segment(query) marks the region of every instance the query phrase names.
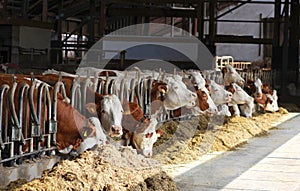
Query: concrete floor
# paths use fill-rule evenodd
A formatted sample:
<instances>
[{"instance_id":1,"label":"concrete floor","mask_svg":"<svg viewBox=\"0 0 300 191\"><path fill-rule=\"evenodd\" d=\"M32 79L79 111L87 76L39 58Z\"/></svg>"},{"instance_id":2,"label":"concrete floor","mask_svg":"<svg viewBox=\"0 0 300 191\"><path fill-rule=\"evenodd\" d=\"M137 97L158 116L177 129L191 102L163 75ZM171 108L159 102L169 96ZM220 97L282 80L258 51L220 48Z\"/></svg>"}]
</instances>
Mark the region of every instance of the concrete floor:
<instances>
[{"instance_id":1,"label":"concrete floor","mask_svg":"<svg viewBox=\"0 0 300 191\"><path fill-rule=\"evenodd\" d=\"M300 115L296 114L289 114L286 121L278 125L276 129L270 131L270 135L263 137L259 137L249 140L247 144L235 151L219 153L213 153L203 156L199 160L189 164L168 166L165 167L166 171L174 178L181 190L186 191L214 191L218 190L231 191L241 190L262 191L300 191Z\"/></svg>"}]
</instances>

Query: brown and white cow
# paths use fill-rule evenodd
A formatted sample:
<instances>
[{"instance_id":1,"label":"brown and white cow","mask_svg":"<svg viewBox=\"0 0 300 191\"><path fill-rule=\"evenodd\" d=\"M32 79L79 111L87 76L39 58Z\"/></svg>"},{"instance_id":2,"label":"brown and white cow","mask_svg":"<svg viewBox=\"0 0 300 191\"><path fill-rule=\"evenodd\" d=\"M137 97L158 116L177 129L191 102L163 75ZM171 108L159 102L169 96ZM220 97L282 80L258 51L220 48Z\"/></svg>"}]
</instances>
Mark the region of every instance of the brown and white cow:
<instances>
[{"instance_id":1,"label":"brown and white cow","mask_svg":"<svg viewBox=\"0 0 300 191\"><path fill-rule=\"evenodd\" d=\"M142 110L138 105L137 103L131 102L123 103L125 110L123 117L122 124L125 132L124 137L126 140L126 146L130 145L134 147L139 152L148 157L152 157L152 152L153 146L160 134L158 130L156 130L156 125L157 127L158 122L156 118L156 114L154 114L150 116L144 116L144 114Z\"/></svg>"},{"instance_id":2,"label":"brown and white cow","mask_svg":"<svg viewBox=\"0 0 300 191\"><path fill-rule=\"evenodd\" d=\"M234 113L233 115L240 116L240 113L241 113L247 117L252 117L253 110L254 106L254 98L250 96L239 86L235 83L233 83L226 87L227 91L231 92L232 94L232 100L230 104L229 105L233 107ZM240 111L238 105L244 105L243 109Z\"/></svg>"}]
</instances>

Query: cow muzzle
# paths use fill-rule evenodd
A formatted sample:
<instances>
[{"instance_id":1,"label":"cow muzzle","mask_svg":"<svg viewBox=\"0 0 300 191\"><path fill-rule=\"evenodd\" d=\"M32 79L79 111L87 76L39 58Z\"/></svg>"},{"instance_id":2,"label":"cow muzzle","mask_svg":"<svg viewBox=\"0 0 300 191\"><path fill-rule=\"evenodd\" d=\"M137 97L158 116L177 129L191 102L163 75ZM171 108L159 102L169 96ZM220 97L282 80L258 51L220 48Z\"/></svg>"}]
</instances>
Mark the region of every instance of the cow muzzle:
<instances>
[{"instance_id":1,"label":"cow muzzle","mask_svg":"<svg viewBox=\"0 0 300 191\"><path fill-rule=\"evenodd\" d=\"M112 125L110 129L110 136L113 137L121 137L123 133L122 128L122 127L114 125Z\"/></svg>"}]
</instances>

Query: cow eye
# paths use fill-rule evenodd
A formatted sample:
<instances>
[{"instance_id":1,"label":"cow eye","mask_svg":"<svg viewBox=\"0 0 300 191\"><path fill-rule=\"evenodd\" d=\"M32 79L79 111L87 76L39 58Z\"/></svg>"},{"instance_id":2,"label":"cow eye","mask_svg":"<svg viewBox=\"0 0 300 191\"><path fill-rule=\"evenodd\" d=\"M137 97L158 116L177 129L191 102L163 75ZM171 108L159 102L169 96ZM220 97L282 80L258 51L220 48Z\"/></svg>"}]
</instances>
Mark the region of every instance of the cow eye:
<instances>
[{"instance_id":1,"label":"cow eye","mask_svg":"<svg viewBox=\"0 0 300 191\"><path fill-rule=\"evenodd\" d=\"M101 113L104 114L107 112L105 110L101 110Z\"/></svg>"}]
</instances>

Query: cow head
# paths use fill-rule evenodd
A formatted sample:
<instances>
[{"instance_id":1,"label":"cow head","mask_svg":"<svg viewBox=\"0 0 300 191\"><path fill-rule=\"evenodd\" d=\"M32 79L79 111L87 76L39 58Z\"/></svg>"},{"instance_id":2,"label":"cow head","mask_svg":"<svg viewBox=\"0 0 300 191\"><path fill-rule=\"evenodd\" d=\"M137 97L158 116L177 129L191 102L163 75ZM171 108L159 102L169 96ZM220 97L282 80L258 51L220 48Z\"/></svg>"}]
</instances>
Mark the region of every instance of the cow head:
<instances>
[{"instance_id":1,"label":"cow head","mask_svg":"<svg viewBox=\"0 0 300 191\"><path fill-rule=\"evenodd\" d=\"M225 90L224 87L216 83L212 80L211 80L209 84L210 95L212 99L213 102L217 105L223 104L231 102L232 98L232 93L228 91Z\"/></svg>"},{"instance_id":2,"label":"cow head","mask_svg":"<svg viewBox=\"0 0 300 191\"><path fill-rule=\"evenodd\" d=\"M90 113L98 116L101 122L103 128L108 135L112 137L121 137L123 133L122 130L122 124L121 126L123 112L123 108L121 103L119 99L116 95L101 95L97 93L95 93L95 103L90 103L86 104L86 108Z\"/></svg>"},{"instance_id":3,"label":"cow head","mask_svg":"<svg viewBox=\"0 0 300 191\"><path fill-rule=\"evenodd\" d=\"M145 119L145 120L140 123L133 135L132 139L134 147L136 148L138 152L141 152L144 156L149 157L153 156L152 155L152 151L154 143L158 140L157 139L158 135L156 131L156 127L158 123L157 119L155 118L150 118L152 119L146 118Z\"/></svg>"},{"instance_id":4,"label":"cow head","mask_svg":"<svg viewBox=\"0 0 300 191\"><path fill-rule=\"evenodd\" d=\"M165 96L164 105L166 109L170 110L174 110L184 106L189 107L193 107L196 105L197 95L198 94L191 92L193 91L188 90L186 86L183 82L181 77L177 76L172 76L174 77L168 77L167 80L168 88L169 86L168 91Z\"/></svg>"},{"instance_id":5,"label":"cow head","mask_svg":"<svg viewBox=\"0 0 300 191\"><path fill-rule=\"evenodd\" d=\"M206 82L204 78L202 76L200 72L201 71L187 71L186 73L190 75L191 82L199 89L203 88L204 87L205 87Z\"/></svg>"},{"instance_id":6,"label":"cow head","mask_svg":"<svg viewBox=\"0 0 300 191\"><path fill-rule=\"evenodd\" d=\"M240 85L244 85L245 81L231 65L227 64L226 64L224 69L222 71L224 75L224 81L226 86L232 83L236 83Z\"/></svg>"}]
</instances>

